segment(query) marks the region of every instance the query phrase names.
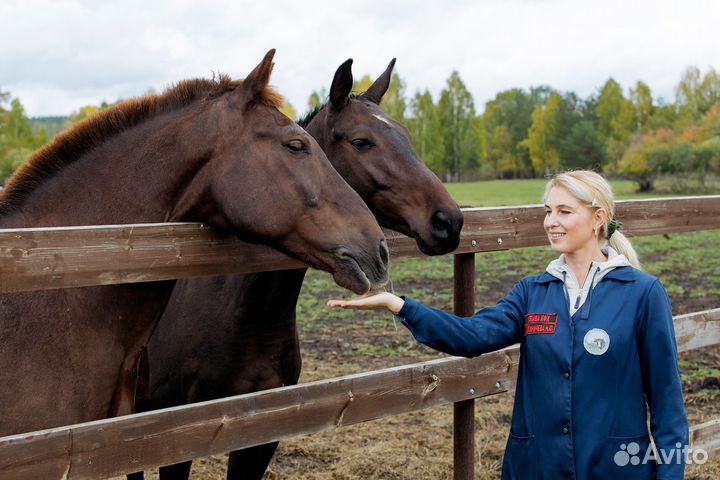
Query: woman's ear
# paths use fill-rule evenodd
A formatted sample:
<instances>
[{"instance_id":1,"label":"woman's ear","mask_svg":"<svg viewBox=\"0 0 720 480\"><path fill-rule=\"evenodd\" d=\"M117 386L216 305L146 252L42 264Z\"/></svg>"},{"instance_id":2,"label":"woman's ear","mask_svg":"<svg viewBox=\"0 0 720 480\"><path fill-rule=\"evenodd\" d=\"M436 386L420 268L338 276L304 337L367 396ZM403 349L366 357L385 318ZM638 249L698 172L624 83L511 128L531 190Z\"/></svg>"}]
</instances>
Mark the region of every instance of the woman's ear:
<instances>
[{"instance_id":1,"label":"woman's ear","mask_svg":"<svg viewBox=\"0 0 720 480\"><path fill-rule=\"evenodd\" d=\"M608 219L607 211L603 208L597 208L594 217L593 221L594 229L598 230L605 225Z\"/></svg>"}]
</instances>

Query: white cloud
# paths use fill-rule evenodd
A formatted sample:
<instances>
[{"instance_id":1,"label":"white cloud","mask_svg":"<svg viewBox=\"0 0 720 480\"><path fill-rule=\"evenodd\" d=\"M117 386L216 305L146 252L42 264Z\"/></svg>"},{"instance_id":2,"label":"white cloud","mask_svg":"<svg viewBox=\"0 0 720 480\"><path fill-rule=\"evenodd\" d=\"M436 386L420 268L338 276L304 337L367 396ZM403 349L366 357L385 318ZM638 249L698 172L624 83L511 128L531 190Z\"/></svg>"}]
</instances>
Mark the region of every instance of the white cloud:
<instances>
[{"instance_id":1,"label":"white cloud","mask_svg":"<svg viewBox=\"0 0 720 480\"><path fill-rule=\"evenodd\" d=\"M392 57L398 57L397 70L408 83L408 95L426 87L437 97L452 69L458 70L474 97L479 109L500 90L544 84L563 90L573 90L585 98L612 76L627 89L639 79L649 84L655 95L673 99L673 88L686 65L720 67L720 35L716 26L720 4L714 0L691 0L684 3L668 0L582 2L575 0L419 1L367 2L281 1L126 1L122 2L6 0L0 4L0 41L4 47L0 60L0 87L19 97L31 115L66 114L84 104L138 95L186 78L210 76L218 70L239 78L247 74L270 48L277 48L276 66L272 82L302 112L311 91L329 86L336 67L347 58L354 58L355 75L379 75Z\"/></svg>"}]
</instances>

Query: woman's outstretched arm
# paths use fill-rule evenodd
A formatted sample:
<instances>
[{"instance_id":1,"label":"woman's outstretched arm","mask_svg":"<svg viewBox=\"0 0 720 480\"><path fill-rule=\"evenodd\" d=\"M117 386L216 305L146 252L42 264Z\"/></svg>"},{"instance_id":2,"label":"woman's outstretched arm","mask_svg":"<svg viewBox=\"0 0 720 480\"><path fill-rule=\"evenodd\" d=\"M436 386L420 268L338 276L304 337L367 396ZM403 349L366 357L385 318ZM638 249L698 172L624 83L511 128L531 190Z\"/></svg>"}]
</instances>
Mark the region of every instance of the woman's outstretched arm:
<instances>
[{"instance_id":1,"label":"woman's outstretched arm","mask_svg":"<svg viewBox=\"0 0 720 480\"><path fill-rule=\"evenodd\" d=\"M354 309L371 310L386 310L397 316L405 303L403 299L389 292L383 292L378 294L354 300L329 300L325 306L332 308Z\"/></svg>"},{"instance_id":2,"label":"woman's outstretched arm","mask_svg":"<svg viewBox=\"0 0 720 480\"><path fill-rule=\"evenodd\" d=\"M409 298L404 299L387 292L351 301L331 300L326 305L332 308L386 310L398 316L400 321L407 327L418 341L434 349L453 355L472 357L503 348L518 342L522 339L524 328L525 302L524 287L522 282L515 286L508 296L501 300L496 306L483 309L470 317L459 317L447 312L429 307Z\"/></svg>"}]
</instances>

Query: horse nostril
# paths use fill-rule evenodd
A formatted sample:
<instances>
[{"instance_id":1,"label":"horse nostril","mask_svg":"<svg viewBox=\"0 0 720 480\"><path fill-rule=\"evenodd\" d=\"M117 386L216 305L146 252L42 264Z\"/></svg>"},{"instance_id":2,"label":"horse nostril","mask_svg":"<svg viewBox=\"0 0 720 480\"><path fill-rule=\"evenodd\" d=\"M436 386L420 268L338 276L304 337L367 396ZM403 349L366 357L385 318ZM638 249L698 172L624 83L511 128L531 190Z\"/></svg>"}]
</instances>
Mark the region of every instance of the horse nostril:
<instances>
[{"instance_id":1,"label":"horse nostril","mask_svg":"<svg viewBox=\"0 0 720 480\"><path fill-rule=\"evenodd\" d=\"M378 253L383 265L387 266L389 262L389 252L386 240L383 238L380 242L378 248Z\"/></svg>"},{"instance_id":2,"label":"horse nostril","mask_svg":"<svg viewBox=\"0 0 720 480\"><path fill-rule=\"evenodd\" d=\"M452 224L450 219L447 214L441 211L437 211L431 218L431 228L434 236L441 239L444 239L448 238L452 229Z\"/></svg>"}]
</instances>

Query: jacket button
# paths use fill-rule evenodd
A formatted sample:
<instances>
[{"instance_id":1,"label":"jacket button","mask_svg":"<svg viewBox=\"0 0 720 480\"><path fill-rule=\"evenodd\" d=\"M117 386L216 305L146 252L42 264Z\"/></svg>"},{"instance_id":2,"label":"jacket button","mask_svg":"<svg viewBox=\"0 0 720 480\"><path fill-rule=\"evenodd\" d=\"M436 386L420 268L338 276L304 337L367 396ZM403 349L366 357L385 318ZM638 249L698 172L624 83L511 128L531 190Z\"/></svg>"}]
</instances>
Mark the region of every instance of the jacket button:
<instances>
[{"instance_id":1,"label":"jacket button","mask_svg":"<svg viewBox=\"0 0 720 480\"><path fill-rule=\"evenodd\" d=\"M564 434L568 434L569 432L569 428L567 427L563 427L562 432Z\"/></svg>"},{"instance_id":2,"label":"jacket button","mask_svg":"<svg viewBox=\"0 0 720 480\"><path fill-rule=\"evenodd\" d=\"M567 379L571 378L570 377L570 373L569 372L565 372L564 374L564 378Z\"/></svg>"}]
</instances>

